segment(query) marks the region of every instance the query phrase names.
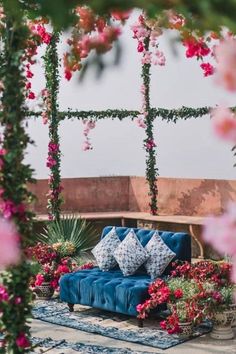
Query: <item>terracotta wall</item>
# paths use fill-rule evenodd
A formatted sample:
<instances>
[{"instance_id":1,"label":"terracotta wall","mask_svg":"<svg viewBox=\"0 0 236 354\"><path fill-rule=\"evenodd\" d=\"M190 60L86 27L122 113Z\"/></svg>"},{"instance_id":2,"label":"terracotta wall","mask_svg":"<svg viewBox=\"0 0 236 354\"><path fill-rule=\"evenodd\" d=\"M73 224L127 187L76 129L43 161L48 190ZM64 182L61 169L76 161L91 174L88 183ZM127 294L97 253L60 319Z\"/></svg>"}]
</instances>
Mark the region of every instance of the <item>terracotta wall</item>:
<instances>
[{"instance_id":1,"label":"terracotta wall","mask_svg":"<svg viewBox=\"0 0 236 354\"><path fill-rule=\"evenodd\" d=\"M64 196L65 202L63 206L64 211L86 212L113 211L140 211L148 212L148 205L149 201L148 190L148 186L144 177L130 177L106 177L84 178L73 178L63 179L62 183L64 187ZM236 181L224 180L194 179L160 178L158 181L159 197L158 195L159 207L159 213L163 215L206 215L210 213L216 214L221 213L228 200L232 200L236 201ZM48 185L46 180L38 180L36 185L31 187L32 191L38 196L38 200L35 204L35 210L39 213L46 213L46 196L48 189Z\"/></svg>"},{"instance_id":2,"label":"terracotta wall","mask_svg":"<svg viewBox=\"0 0 236 354\"><path fill-rule=\"evenodd\" d=\"M129 177L99 177L97 178L71 178L63 179L62 184L64 188L63 194L64 202L62 209L67 212L85 212L120 211L127 210L128 206L129 191ZM46 195L48 191L48 184L47 180L38 180L36 185L31 186L32 191L36 194L38 198L34 207L36 212L41 213L46 213L47 198Z\"/></svg>"}]
</instances>

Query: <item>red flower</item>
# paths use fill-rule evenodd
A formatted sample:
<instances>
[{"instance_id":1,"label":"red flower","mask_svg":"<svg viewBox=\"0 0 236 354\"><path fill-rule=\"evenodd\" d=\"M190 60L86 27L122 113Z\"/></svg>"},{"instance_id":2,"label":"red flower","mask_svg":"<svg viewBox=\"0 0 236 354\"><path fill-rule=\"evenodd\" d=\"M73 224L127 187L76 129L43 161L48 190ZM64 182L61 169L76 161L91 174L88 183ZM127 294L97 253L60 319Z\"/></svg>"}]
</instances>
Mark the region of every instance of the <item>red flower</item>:
<instances>
[{"instance_id":1,"label":"red flower","mask_svg":"<svg viewBox=\"0 0 236 354\"><path fill-rule=\"evenodd\" d=\"M64 72L65 77L69 82L72 77L72 75L71 71L67 70L65 70L65 74Z\"/></svg>"},{"instance_id":2,"label":"red flower","mask_svg":"<svg viewBox=\"0 0 236 354\"><path fill-rule=\"evenodd\" d=\"M176 299L182 298L183 297L183 293L182 289L177 289L174 291L174 295Z\"/></svg>"},{"instance_id":3,"label":"red flower","mask_svg":"<svg viewBox=\"0 0 236 354\"><path fill-rule=\"evenodd\" d=\"M28 96L29 99L35 99L35 94L31 91Z\"/></svg>"},{"instance_id":4,"label":"red flower","mask_svg":"<svg viewBox=\"0 0 236 354\"><path fill-rule=\"evenodd\" d=\"M30 345L30 342L26 336L25 333L21 332L16 339L16 343L19 348L26 348L30 347L31 343Z\"/></svg>"}]
</instances>

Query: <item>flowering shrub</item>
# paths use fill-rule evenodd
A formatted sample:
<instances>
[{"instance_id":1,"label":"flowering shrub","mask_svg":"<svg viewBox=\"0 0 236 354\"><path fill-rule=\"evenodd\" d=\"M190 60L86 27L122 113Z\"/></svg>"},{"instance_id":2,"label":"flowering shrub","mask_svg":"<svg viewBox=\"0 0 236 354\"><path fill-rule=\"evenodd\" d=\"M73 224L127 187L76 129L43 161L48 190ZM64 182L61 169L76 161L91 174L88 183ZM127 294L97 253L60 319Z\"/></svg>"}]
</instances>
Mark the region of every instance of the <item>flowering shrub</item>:
<instances>
[{"instance_id":1,"label":"flowering shrub","mask_svg":"<svg viewBox=\"0 0 236 354\"><path fill-rule=\"evenodd\" d=\"M77 265L67 254L73 251L71 247L74 245L67 244L63 245L62 243L58 243L54 245L47 245L39 243L35 246L27 248L26 252L29 258L38 262L39 266L39 271L37 275L32 279L31 283L32 287L39 286L44 282L50 282L51 286L55 289L59 288L58 287L60 277L65 274L74 271Z\"/></svg>"},{"instance_id":2,"label":"flowering shrub","mask_svg":"<svg viewBox=\"0 0 236 354\"><path fill-rule=\"evenodd\" d=\"M165 281L161 279L157 279L154 283L150 284L148 291L150 298L143 303L137 306L138 318L143 319L147 318L150 311L156 309L159 305L166 304L172 313L163 321L160 324L163 329L167 330L169 334L177 333L181 332L180 322L190 322L194 324L198 324L205 318L213 318L215 311L224 310L231 303L233 303L233 293L234 287L230 282L230 273L231 265L227 263L216 263L208 261L202 261L192 265L186 261L181 264L174 263L175 269L172 273L170 278Z\"/></svg>"}]
</instances>

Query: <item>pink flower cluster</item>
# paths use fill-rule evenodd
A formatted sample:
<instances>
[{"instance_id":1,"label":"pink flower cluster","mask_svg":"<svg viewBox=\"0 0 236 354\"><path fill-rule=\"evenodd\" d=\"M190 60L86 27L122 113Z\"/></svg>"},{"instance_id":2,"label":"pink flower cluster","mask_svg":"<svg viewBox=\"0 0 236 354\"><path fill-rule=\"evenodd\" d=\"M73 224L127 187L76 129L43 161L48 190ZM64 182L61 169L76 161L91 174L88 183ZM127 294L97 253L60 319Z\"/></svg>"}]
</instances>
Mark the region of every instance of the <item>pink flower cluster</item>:
<instances>
[{"instance_id":1,"label":"pink flower cluster","mask_svg":"<svg viewBox=\"0 0 236 354\"><path fill-rule=\"evenodd\" d=\"M236 203L229 203L226 210L223 215L216 217L210 217L206 220L203 232L203 236L204 240L213 246L219 253L223 255L228 254L226 255L232 256L233 265L232 274L232 279L236 284L236 236L235 238L236 232Z\"/></svg>"},{"instance_id":2,"label":"pink flower cluster","mask_svg":"<svg viewBox=\"0 0 236 354\"><path fill-rule=\"evenodd\" d=\"M188 36L190 37L183 39L183 44L186 48L186 56L187 58L191 58L195 57L198 59L202 59L210 54L212 54L212 52L210 48L204 40L203 38L198 39L193 36ZM205 78L206 77L214 74L214 67L208 62L202 62L200 66L204 73Z\"/></svg>"},{"instance_id":3,"label":"pink flower cluster","mask_svg":"<svg viewBox=\"0 0 236 354\"><path fill-rule=\"evenodd\" d=\"M32 58L37 55L37 49L42 43L49 44L52 38L51 34L47 32L45 28L45 23L47 23L43 20L38 20L40 21L30 22L28 24L31 34L30 38L27 41L27 47L25 51L25 54L22 61L26 62L25 67L25 74L27 79L25 87L26 91L26 97L31 100L34 100L36 97L35 93L31 90L32 86L31 81L30 83L29 79L32 79L34 75L31 69L31 67L36 61Z\"/></svg>"},{"instance_id":4,"label":"pink flower cluster","mask_svg":"<svg viewBox=\"0 0 236 354\"><path fill-rule=\"evenodd\" d=\"M83 134L85 138L82 149L84 150L82 151L92 150L93 148L90 141L89 136L90 131L95 128L96 124L94 120L93 122L90 118L90 120L83 120L84 129L83 130Z\"/></svg>"},{"instance_id":5,"label":"pink flower cluster","mask_svg":"<svg viewBox=\"0 0 236 354\"><path fill-rule=\"evenodd\" d=\"M24 348L28 348L32 345L31 344L29 340L25 334L24 332L20 332L17 338L16 339L16 343L18 347L24 349Z\"/></svg>"},{"instance_id":6,"label":"pink flower cluster","mask_svg":"<svg viewBox=\"0 0 236 354\"><path fill-rule=\"evenodd\" d=\"M156 147L156 145L153 139L148 139L145 145L146 149L150 150Z\"/></svg>"},{"instance_id":7,"label":"pink flower cluster","mask_svg":"<svg viewBox=\"0 0 236 354\"><path fill-rule=\"evenodd\" d=\"M142 64L150 64L164 66L166 62L166 59L164 53L158 49L159 44L158 43L158 38L162 33L161 29L152 28L148 26L148 23L143 15L140 15L137 22L131 26L133 33L133 38L138 41L137 50L140 53L142 53ZM145 40L150 37L150 43L152 50L145 48Z\"/></svg>"},{"instance_id":8,"label":"pink flower cluster","mask_svg":"<svg viewBox=\"0 0 236 354\"><path fill-rule=\"evenodd\" d=\"M234 112L228 108L223 107L219 107L211 111L211 113L213 126L213 128L217 136L221 138L234 144L236 144L236 116Z\"/></svg>"},{"instance_id":9,"label":"pink flower cluster","mask_svg":"<svg viewBox=\"0 0 236 354\"><path fill-rule=\"evenodd\" d=\"M36 25L31 25L30 28L32 32L34 35L38 35L40 38L42 43L49 45L51 41L52 37L52 35L48 32L47 32L45 27L44 24L41 23L40 25L40 23Z\"/></svg>"},{"instance_id":10,"label":"pink flower cluster","mask_svg":"<svg viewBox=\"0 0 236 354\"><path fill-rule=\"evenodd\" d=\"M0 219L0 246L1 244L0 251L0 268L1 270L11 265L17 264L20 260L20 237L13 223L3 219ZM0 290L0 300L3 299L4 294L6 294L3 287L1 287Z\"/></svg>"},{"instance_id":11,"label":"pink flower cluster","mask_svg":"<svg viewBox=\"0 0 236 354\"><path fill-rule=\"evenodd\" d=\"M78 22L73 32L72 33L72 37L67 42L71 47L71 52L64 55L64 59L65 79L70 80L72 76L72 72L74 72L81 69L81 63L84 58L87 58L91 51L95 50L98 54L105 53L111 49L114 41L116 41L121 33L120 27L114 26L108 23L105 18L95 15L91 9L85 6L83 7L77 7L76 12L77 17L78 15ZM122 23L127 14L121 15L121 12L119 15L120 16ZM116 13L116 19L118 15Z\"/></svg>"},{"instance_id":12,"label":"pink flower cluster","mask_svg":"<svg viewBox=\"0 0 236 354\"><path fill-rule=\"evenodd\" d=\"M59 145L54 143L51 140L48 145L48 153L47 162L46 164L48 168L52 169L57 163L56 159L55 158L57 155L59 151Z\"/></svg>"},{"instance_id":13,"label":"pink flower cluster","mask_svg":"<svg viewBox=\"0 0 236 354\"><path fill-rule=\"evenodd\" d=\"M217 70L216 68L217 79L218 83L228 90L231 91L236 91L236 69L235 71L236 65L236 39L232 38L228 38L220 42L220 43L215 49L215 55L217 62Z\"/></svg>"},{"instance_id":14,"label":"pink flower cluster","mask_svg":"<svg viewBox=\"0 0 236 354\"><path fill-rule=\"evenodd\" d=\"M13 201L9 200L2 200L0 204L0 210L4 218L9 219L16 214L22 218L26 217L25 216L25 208L24 204L15 205L15 204Z\"/></svg>"}]
</instances>

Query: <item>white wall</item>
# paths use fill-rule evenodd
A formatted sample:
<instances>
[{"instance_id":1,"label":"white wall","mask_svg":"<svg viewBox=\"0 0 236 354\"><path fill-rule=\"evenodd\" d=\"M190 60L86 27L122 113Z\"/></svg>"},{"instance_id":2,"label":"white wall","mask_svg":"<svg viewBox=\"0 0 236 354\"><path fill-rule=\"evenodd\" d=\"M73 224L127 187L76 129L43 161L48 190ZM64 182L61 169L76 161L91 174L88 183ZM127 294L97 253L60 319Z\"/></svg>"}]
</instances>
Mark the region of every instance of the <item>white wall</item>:
<instances>
[{"instance_id":1,"label":"white wall","mask_svg":"<svg viewBox=\"0 0 236 354\"><path fill-rule=\"evenodd\" d=\"M91 133L91 137L94 149L87 152L82 151L83 136L81 123L75 119L74 121L64 121L60 126L62 149L62 177L76 177L118 175L145 175L145 153L142 147L142 141L144 137L144 131L128 119L122 122L115 120L100 121ZM163 122L157 118L155 125L155 138L157 145L157 158L160 175L168 177L235 179L236 171L232 166L236 160L230 150L231 146L219 141L213 134L208 116L202 118L185 121L180 121L176 124ZM141 83L140 73L141 69L140 56L136 51L136 42L132 37L130 26L135 20L135 15L127 24L122 37L123 57L121 64L117 67L107 70L100 80L96 80L93 71L89 72L84 83L79 84L76 75L69 83L62 78L59 99L61 109L65 110L69 107L83 110L90 109L122 108L133 109L139 109L141 105L140 87ZM178 55L174 55L170 40L172 34L166 33L161 40L160 48L166 53L167 63L166 67L152 67L152 89L151 100L154 107L177 108L183 105L197 107L222 103L229 105L235 105L235 97L225 92L214 84L214 78L204 78L198 63L194 59L185 59L183 46L177 46ZM36 147L30 147L26 159L35 168L35 178L45 178L49 175L46 166L47 146L48 142L47 127L43 125L40 118L29 120L29 132L36 143ZM34 87L36 91L44 87L41 68L39 64L35 71ZM65 48L65 44L60 43L60 50L61 55Z\"/></svg>"}]
</instances>

